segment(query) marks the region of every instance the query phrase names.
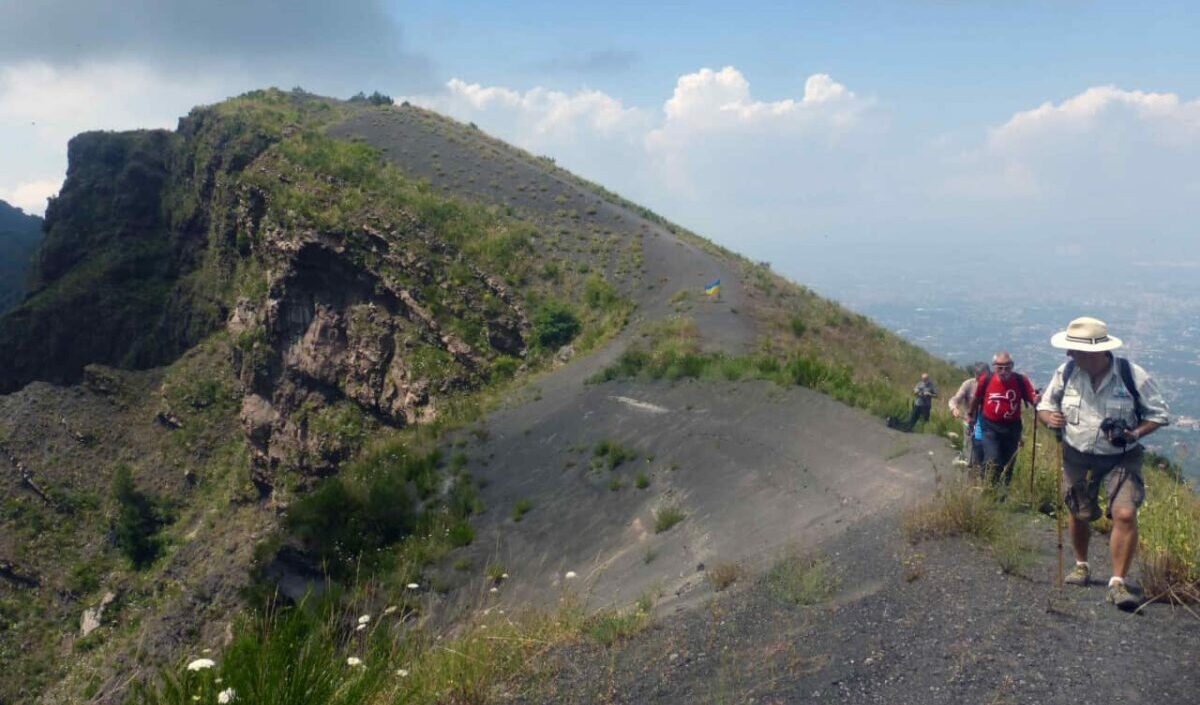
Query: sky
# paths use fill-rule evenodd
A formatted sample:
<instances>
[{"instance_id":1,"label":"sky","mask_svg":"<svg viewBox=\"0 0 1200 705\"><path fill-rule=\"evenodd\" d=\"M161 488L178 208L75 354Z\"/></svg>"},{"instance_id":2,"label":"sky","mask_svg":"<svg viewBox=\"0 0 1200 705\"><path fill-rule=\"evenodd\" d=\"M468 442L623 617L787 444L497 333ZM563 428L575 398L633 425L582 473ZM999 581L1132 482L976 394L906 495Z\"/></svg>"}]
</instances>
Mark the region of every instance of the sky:
<instances>
[{"instance_id":1,"label":"sky","mask_svg":"<svg viewBox=\"0 0 1200 705\"><path fill-rule=\"evenodd\" d=\"M1081 277L1103 265L1119 276L1126 261L1200 270L1200 41L1200 9L1186 3L1158 3L1148 11L1132 3L951 1L788 3L479 2L356 0L186 0L0 0L0 198L37 214L62 183L68 138L88 129L171 128L191 107L270 85L338 96L376 90L442 111L528 149L802 281L831 289L888 278L894 286L962 275L987 253L1002 253L1015 269L1059 272L1064 261Z\"/></svg>"}]
</instances>

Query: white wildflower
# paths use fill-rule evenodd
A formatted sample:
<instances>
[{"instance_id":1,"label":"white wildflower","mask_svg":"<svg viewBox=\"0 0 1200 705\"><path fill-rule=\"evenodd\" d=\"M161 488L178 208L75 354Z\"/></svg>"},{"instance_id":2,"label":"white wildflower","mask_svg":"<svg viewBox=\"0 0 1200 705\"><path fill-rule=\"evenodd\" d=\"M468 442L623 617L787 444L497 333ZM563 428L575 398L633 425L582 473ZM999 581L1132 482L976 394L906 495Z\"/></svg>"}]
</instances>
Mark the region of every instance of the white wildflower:
<instances>
[{"instance_id":1,"label":"white wildflower","mask_svg":"<svg viewBox=\"0 0 1200 705\"><path fill-rule=\"evenodd\" d=\"M356 626L356 631L362 631L366 629L368 625L366 624L360 624Z\"/></svg>"},{"instance_id":2,"label":"white wildflower","mask_svg":"<svg viewBox=\"0 0 1200 705\"><path fill-rule=\"evenodd\" d=\"M934 456L935 455L934 451L928 451L928 455L930 456Z\"/></svg>"},{"instance_id":3,"label":"white wildflower","mask_svg":"<svg viewBox=\"0 0 1200 705\"><path fill-rule=\"evenodd\" d=\"M414 582L415 583L408 583L406 587L411 590L414 590L419 589L419 584Z\"/></svg>"},{"instance_id":4,"label":"white wildflower","mask_svg":"<svg viewBox=\"0 0 1200 705\"><path fill-rule=\"evenodd\" d=\"M215 667L215 663L212 659L206 658L200 658L189 663L186 668L189 671L199 671Z\"/></svg>"},{"instance_id":5,"label":"white wildflower","mask_svg":"<svg viewBox=\"0 0 1200 705\"><path fill-rule=\"evenodd\" d=\"M575 571L569 571L565 574L565 578L569 580L576 579L577 575Z\"/></svg>"},{"instance_id":6,"label":"white wildflower","mask_svg":"<svg viewBox=\"0 0 1200 705\"><path fill-rule=\"evenodd\" d=\"M494 586L488 591L491 593L498 593L499 591L498 587L494 587Z\"/></svg>"},{"instance_id":7,"label":"white wildflower","mask_svg":"<svg viewBox=\"0 0 1200 705\"><path fill-rule=\"evenodd\" d=\"M346 660L347 665L354 667L355 666L361 666L363 661L359 658L354 656L349 656Z\"/></svg>"},{"instance_id":8,"label":"white wildflower","mask_svg":"<svg viewBox=\"0 0 1200 705\"><path fill-rule=\"evenodd\" d=\"M367 624L371 621L371 617L369 614L365 614L360 616L357 621L359 625L363 625Z\"/></svg>"},{"instance_id":9,"label":"white wildflower","mask_svg":"<svg viewBox=\"0 0 1200 705\"><path fill-rule=\"evenodd\" d=\"M395 674L399 676L400 677L406 677L409 675L409 671L405 669L398 669Z\"/></svg>"},{"instance_id":10,"label":"white wildflower","mask_svg":"<svg viewBox=\"0 0 1200 705\"><path fill-rule=\"evenodd\" d=\"M507 580L509 578L509 574L507 573L503 573L501 577L501 579Z\"/></svg>"},{"instance_id":11,"label":"white wildflower","mask_svg":"<svg viewBox=\"0 0 1200 705\"><path fill-rule=\"evenodd\" d=\"M950 431L946 433L947 437L953 440L958 439L959 435L956 432Z\"/></svg>"},{"instance_id":12,"label":"white wildflower","mask_svg":"<svg viewBox=\"0 0 1200 705\"><path fill-rule=\"evenodd\" d=\"M236 691L232 688L227 688L227 689L220 691L217 696L217 702L221 705L228 705L236 700Z\"/></svg>"},{"instance_id":13,"label":"white wildflower","mask_svg":"<svg viewBox=\"0 0 1200 705\"><path fill-rule=\"evenodd\" d=\"M383 611L383 615L391 615L397 610L397 606L389 606Z\"/></svg>"}]
</instances>

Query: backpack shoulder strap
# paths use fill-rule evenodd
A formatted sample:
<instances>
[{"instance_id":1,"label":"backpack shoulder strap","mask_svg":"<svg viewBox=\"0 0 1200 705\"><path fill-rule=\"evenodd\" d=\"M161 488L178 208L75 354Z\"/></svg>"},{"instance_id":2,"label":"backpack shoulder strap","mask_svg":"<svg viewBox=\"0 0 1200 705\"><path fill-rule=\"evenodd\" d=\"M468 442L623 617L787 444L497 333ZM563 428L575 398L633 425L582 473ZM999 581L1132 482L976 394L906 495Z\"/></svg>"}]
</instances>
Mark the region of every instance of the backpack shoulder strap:
<instances>
[{"instance_id":1,"label":"backpack shoulder strap","mask_svg":"<svg viewBox=\"0 0 1200 705\"><path fill-rule=\"evenodd\" d=\"M1062 373L1062 386L1054 397L1055 404L1061 404L1068 383L1075 370L1076 366L1074 359L1069 359L1064 365Z\"/></svg>"},{"instance_id":2,"label":"backpack shoulder strap","mask_svg":"<svg viewBox=\"0 0 1200 705\"><path fill-rule=\"evenodd\" d=\"M1141 407L1141 398L1133 378L1131 365L1128 359L1121 357L1117 357L1116 362L1118 367L1118 371L1126 389L1130 394L1134 401L1135 407L1135 415L1139 424L1142 418Z\"/></svg>"},{"instance_id":3,"label":"backpack shoulder strap","mask_svg":"<svg viewBox=\"0 0 1200 705\"><path fill-rule=\"evenodd\" d=\"M973 398L971 408L971 413L976 413L983 407L984 396L989 385L992 379L993 374L990 370L977 385Z\"/></svg>"}]
</instances>

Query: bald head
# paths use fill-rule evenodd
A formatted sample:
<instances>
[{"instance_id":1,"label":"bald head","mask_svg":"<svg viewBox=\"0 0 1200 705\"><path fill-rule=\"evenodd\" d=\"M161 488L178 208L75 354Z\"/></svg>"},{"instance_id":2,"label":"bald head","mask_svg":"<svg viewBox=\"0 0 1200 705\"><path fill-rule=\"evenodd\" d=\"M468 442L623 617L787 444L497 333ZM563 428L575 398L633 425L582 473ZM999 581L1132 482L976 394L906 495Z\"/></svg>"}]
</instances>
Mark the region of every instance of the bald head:
<instances>
[{"instance_id":1,"label":"bald head","mask_svg":"<svg viewBox=\"0 0 1200 705\"><path fill-rule=\"evenodd\" d=\"M992 364L995 371L1002 379L1006 380L1012 372L1013 366L1013 361L1011 355L1006 351L999 351L993 357Z\"/></svg>"}]
</instances>

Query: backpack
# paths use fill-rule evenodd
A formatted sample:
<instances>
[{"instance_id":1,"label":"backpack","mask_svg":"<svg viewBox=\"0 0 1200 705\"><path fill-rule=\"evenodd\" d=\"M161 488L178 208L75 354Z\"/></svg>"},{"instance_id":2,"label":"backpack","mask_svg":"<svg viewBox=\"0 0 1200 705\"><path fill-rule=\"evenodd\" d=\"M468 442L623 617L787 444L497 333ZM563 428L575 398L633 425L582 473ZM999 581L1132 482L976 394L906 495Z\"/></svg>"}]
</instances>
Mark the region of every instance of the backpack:
<instances>
[{"instance_id":1,"label":"backpack","mask_svg":"<svg viewBox=\"0 0 1200 705\"><path fill-rule=\"evenodd\" d=\"M1134 402L1134 411L1136 423L1140 424L1142 420L1142 407L1141 398L1134 381L1130 362L1126 358L1113 356L1117 367L1119 376ZM1075 359L1069 359L1063 370L1063 386L1056 398L1056 403L1061 404L1062 396L1070 379L1076 368Z\"/></svg>"}]
</instances>

